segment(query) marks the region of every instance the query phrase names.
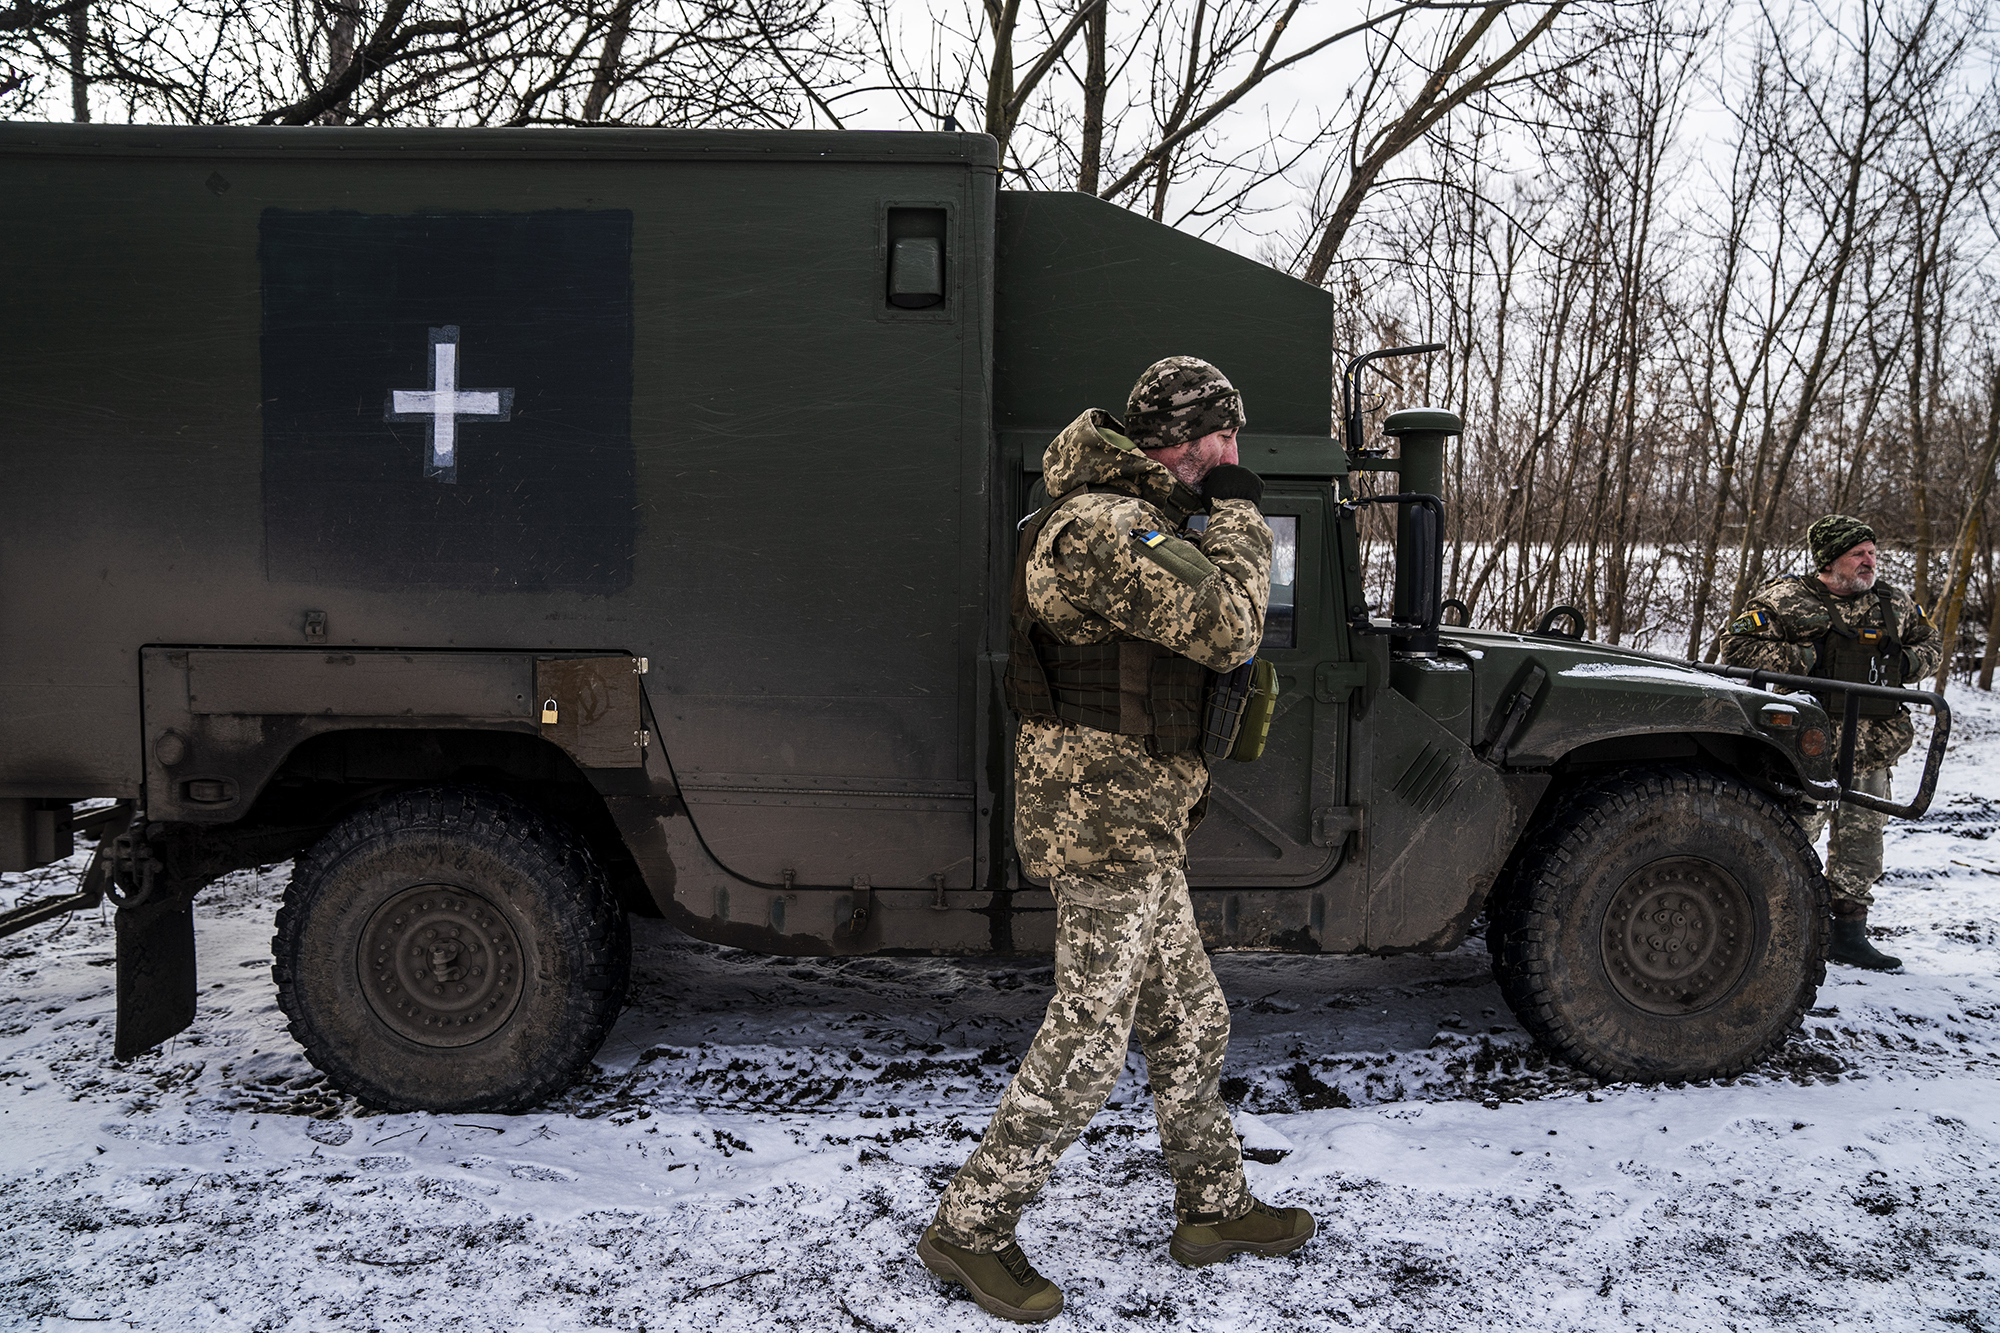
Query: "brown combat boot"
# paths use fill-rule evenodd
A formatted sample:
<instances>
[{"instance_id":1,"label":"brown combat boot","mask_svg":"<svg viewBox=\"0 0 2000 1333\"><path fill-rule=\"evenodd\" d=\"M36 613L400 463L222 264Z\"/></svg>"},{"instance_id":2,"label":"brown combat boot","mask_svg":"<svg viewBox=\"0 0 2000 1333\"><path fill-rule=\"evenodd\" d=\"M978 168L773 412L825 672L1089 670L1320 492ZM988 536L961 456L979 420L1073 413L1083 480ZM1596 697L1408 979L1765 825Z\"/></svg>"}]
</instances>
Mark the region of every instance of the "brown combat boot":
<instances>
[{"instance_id":1,"label":"brown combat boot","mask_svg":"<svg viewBox=\"0 0 2000 1333\"><path fill-rule=\"evenodd\" d=\"M926 1229L916 1248L925 1268L944 1280L960 1282L980 1307L1007 1320L1026 1323L1043 1322L1055 1317L1063 1308L1063 1291L1052 1282L1038 1273L1015 1242L995 1253L981 1253L965 1249L940 1238L935 1223Z\"/></svg>"},{"instance_id":2,"label":"brown combat boot","mask_svg":"<svg viewBox=\"0 0 2000 1333\"><path fill-rule=\"evenodd\" d=\"M1303 1208L1273 1208L1253 1199L1249 1212L1233 1220L1222 1220L1218 1214L1190 1214L1177 1226L1169 1245L1170 1256L1185 1267L1198 1267L1218 1262L1240 1252L1271 1256L1285 1255L1303 1246L1316 1232L1315 1219Z\"/></svg>"},{"instance_id":3,"label":"brown combat boot","mask_svg":"<svg viewBox=\"0 0 2000 1333\"><path fill-rule=\"evenodd\" d=\"M1869 970L1888 971L1900 968L1903 964L1899 958L1882 953L1874 947L1867 934L1867 908L1836 901L1833 910L1831 939L1828 956L1829 961Z\"/></svg>"}]
</instances>

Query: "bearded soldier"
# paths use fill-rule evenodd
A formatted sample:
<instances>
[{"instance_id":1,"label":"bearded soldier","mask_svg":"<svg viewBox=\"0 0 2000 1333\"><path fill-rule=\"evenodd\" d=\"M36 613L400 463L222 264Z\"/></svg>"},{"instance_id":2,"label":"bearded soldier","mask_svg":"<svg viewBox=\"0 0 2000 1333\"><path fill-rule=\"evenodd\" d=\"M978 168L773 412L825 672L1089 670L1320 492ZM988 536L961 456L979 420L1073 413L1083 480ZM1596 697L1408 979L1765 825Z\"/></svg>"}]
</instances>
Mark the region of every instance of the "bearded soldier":
<instances>
[{"instance_id":1,"label":"bearded soldier","mask_svg":"<svg viewBox=\"0 0 2000 1333\"><path fill-rule=\"evenodd\" d=\"M1905 591L1877 581L1875 533L1858 519L1836 514L1821 518L1809 527L1806 543L1816 572L1777 578L1756 593L1722 639L1722 657L1728 664L1858 683L1899 686L1935 671L1943 653L1939 638L1914 600ZM1826 869L1833 893L1832 961L1877 971L1900 967L1900 960L1875 950L1866 932L1872 885L1882 874L1884 814L1848 805L1812 806L1799 822L1814 841L1832 822ZM1855 788L1888 799L1891 768L1913 745L1914 729L1901 703L1864 697L1859 700L1854 767ZM1846 696L1831 687L1818 695L1835 724L1835 744L1840 742Z\"/></svg>"},{"instance_id":2,"label":"bearded soldier","mask_svg":"<svg viewBox=\"0 0 2000 1333\"><path fill-rule=\"evenodd\" d=\"M1214 366L1184 355L1153 364L1132 389L1124 422L1097 408L1080 415L1045 451L1044 476L1051 501L1026 525L1015 575L1007 692L1022 721L1016 743L1016 845L1025 868L1051 885L1057 903L1056 990L1043 1023L977 1149L950 1185L917 1249L934 1274L961 1282L983 1308L1010 1319L1036 1323L1060 1312L1063 1292L1034 1269L1013 1238L1017 1219L1116 1084L1135 1025L1145 1057L1162 1144L1175 1183L1177 1224L1168 1251L1184 1265L1208 1264L1240 1252L1274 1255L1294 1251L1313 1235L1314 1219L1302 1208L1273 1209L1251 1198L1219 1079L1229 1031L1229 1010L1201 945L1184 872L1185 842L1205 806L1209 779L1200 734L1207 681L1250 661L1262 637L1274 540L1257 507L1264 484L1237 460L1236 433L1246 420L1240 395ZM1187 520L1205 509L1209 522L1197 539Z\"/></svg>"}]
</instances>

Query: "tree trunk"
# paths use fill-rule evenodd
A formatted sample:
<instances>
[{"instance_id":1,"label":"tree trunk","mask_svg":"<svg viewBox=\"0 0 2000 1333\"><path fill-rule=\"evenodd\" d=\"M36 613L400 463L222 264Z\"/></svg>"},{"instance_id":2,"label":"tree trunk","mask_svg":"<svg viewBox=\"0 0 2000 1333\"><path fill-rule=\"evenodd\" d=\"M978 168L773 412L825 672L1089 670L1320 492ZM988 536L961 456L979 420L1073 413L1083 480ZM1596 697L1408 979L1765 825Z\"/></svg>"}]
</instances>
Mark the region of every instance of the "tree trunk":
<instances>
[{"instance_id":1,"label":"tree trunk","mask_svg":"<svg viewBox=\"0 0 2000 1333\"><path fill-rule=\"evenodd\" d=\"M1918 232L1916 265L1911 280L1909 325L1914 344L1907 379L1910 430L1912 501L1915 518L1915 563L1911 593L1920 606L1931 606L1929 568L1933 542L1927 481L1929 442L1924 383L1927 360L1927 294L1933 266L1922 231Z\"/></svg>"},{"instance_id":2,"label":"tree trunk","mask_svg":"<svg viewBox=\"0 0 2000 1333\"><path fill-rule=\"evenodd\" d=\"M1096 195L1100 187L1104 109L1107 89L1106 46L1108 20L1106 3L1095 3L1085 21L1086 71L1083 86L1083 111L1079 170L1077 188L1079 192Z\"/></svg>"},{"instance_id":3,"label":"tree trunk","mask_svg":"<svg viewBox=\"0 0 2000 1333\"><path fill-rule=\"evenodd\" d=\"M997 139L1001 171L1005 171L1014 120L1011 111L1015 86L1013 42L1020 0L987 0L985 7L992 29L994 46L988 74L985 104L985 132Z\"/></svg>"},{"instance_id":4,"label":"tree trunk","mask_svg":"<svg viewBox=\"0 0 2000 1333\"><path fill-rule=\"evenodd\" d=\"M1978 679L1979 689L1991 692L1997 656L2000 656L2000 584L1996 584L1993 540L1991 525L1985 527L1985 565L1986 583L1989 606L1984 647Z\"/></svg>"},{"instance_id":5,"label":"tree trunk","mask_svg":"<svg viewBox=\"0 0 2000 1333\"><path fill-rule=\"evenodd\" d=\"M339 78L353 61L359 16L359 0L348 0L335 6L333 23L329 33L327 67L327 78L330 83ZM320 123L330 125L345 124L350 114L351 99L346 99L322 115Z\"/></svg>"},{"instance_id":6,"label":"tree trunk","mask_svg":"<svg viewBox=\"0 0 2000 1333\"><path fill-rule=\"evenodd\" d=\"M78 123L90 122L89 93L90 83L86 61L89 33L89 0L75 0L69 11L68 34L68 53L71 87L73 120Z\"/></svg>"},{"instance_id":7,"label":"tree trunk","mask_svg":"<svg viewBox=\"0 0 2000 1333\"><path fill-rule=\"evenodd\" d=\"M620 0L613 14L582 114L582 119L590 124L602 120L605 105L616 88L623 51L630 29L634 0Z\"/></svg>"},{"instance_id":8,"label":"tree trunk","mask_svg":"<svg viewBox=\"0 0 2000 1333\"><path fill-rule=\"evenodd\" d=\"M1975 492L1968 502L1965 517L1953 547L1953 555L1940 618L1940 633L1943 651L1933 688L1942 692L1950 670L1982 514L1994 474L1996 459L2000 459L2000 372L1990 378L1986 437Z\"/></svg>"}]
</instances>

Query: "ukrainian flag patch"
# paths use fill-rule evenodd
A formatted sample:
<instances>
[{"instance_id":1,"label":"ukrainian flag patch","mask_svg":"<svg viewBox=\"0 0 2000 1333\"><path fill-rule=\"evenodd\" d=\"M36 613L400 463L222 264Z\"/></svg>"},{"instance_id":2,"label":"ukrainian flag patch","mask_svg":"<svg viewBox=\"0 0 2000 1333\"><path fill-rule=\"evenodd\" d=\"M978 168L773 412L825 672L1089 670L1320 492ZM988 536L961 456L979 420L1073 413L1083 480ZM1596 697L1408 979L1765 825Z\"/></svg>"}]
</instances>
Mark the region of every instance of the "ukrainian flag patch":
<instances>
[{"instance_id":1,"label":"ukrainian flag patch","mask_svg":"<svg viewBox=\"0 0 2000 1333\"><path fill-rule=\"evenodd\" d=\"M1753 607L1737 618L1730 626L1731 632L1737 634L1751 634L1768 628L1771 623L1771 616L1763 609Z\"/></svg>"},{"instance_id":2,"label":"ukrainian flag patch","mask_svg":"<svg viewBox=\"0 0 2000 1333\"><path fill-rule=\"evenodd\" d=\"M1142 532L1136 530L1131 534L1136 540L1149 549L1159 546L1167 540L1166 536L1156 530L1150 530Z\"/></svg>"}]
</instances>

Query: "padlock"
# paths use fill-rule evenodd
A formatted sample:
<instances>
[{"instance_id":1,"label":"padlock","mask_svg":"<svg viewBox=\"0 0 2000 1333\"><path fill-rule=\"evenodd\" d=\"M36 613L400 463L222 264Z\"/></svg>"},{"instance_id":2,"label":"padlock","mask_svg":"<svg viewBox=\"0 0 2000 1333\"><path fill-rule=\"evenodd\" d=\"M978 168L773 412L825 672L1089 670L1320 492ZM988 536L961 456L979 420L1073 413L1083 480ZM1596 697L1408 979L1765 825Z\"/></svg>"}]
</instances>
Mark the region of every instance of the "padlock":
<instances>
[{"instance_id":1,"label":"padlock","mask_svg":"<svg viewBox=\"0 0 2000 1333\"><path fill-rule=\"evenodd\" d=\"M541 713L541 722L545 725L551 725L558 722L558 713L556 701L551 698L544 701Z\"/></svg>"}]
</instances>

